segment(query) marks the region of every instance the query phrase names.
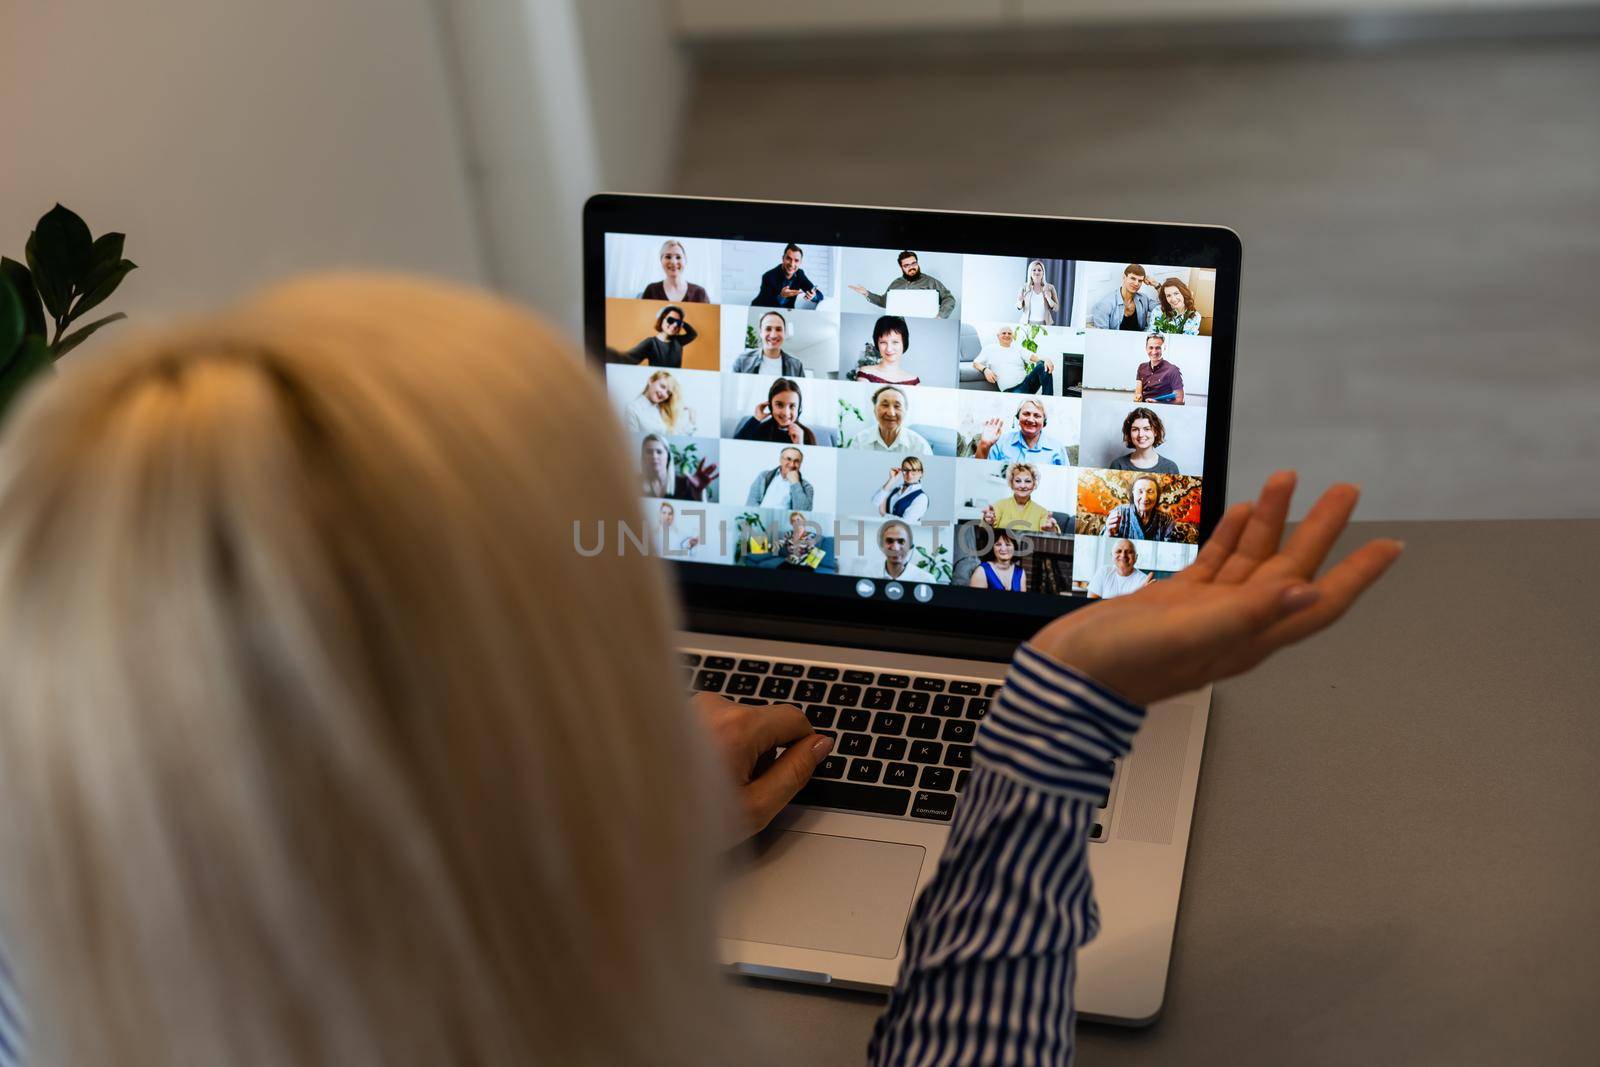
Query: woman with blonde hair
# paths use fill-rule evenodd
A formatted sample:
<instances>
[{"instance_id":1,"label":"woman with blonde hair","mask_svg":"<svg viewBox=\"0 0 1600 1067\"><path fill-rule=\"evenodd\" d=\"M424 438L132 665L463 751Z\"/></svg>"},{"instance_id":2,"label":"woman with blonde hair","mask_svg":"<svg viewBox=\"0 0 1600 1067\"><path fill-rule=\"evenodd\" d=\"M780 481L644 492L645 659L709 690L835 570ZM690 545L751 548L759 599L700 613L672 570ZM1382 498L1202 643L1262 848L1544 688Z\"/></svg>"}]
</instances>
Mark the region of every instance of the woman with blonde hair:
<instances>
[{"instance_id":1,"label":"woman with blonde hair","mask_svg":"<svg viewBox=\"0 0 1600 1067\"><path fill-rule=\"evenodd\" d=\"M682 403L679 382L668 370L656 370L649 377L640 393L630 400L624 410L624 423L629 430L638 433L669 435L694 435L697 431L697 420L693 409Z\"/></svg>"},{"instance_id":2,"label":"woman with blonde hair","mask_svg":"<svg viewBox=\"0 0 1600 1067\"><path fill-rule=\"evenodd\" d=\"M288 285L200 325L153 336L41 386L13 418L0 449L0 912L28 1013L34 1061L87 1067L353 1065L695 1064L754 1060L722 999L711 950L718 849L761 827L799 788L831 746L796 709L701 698L699 723L675 694L674 603L662 569L645 554L575 552L574 530L639 516L620 427L594 432L605 394L566 345L525 314L486 296L403 280L330 277ZM1356 499L1350 487L1331 490L1278 552L1293 480L1277 476L1253 508L1231 510L1191 568L1150 590L1055 621L1017 653L1031 683L1001 690L978 741L971 784L938 873L916 905L900 982L867 1053L873 1063L922 1063L1006 1040L1025 1058L1070 1058L1072 958L1093 927L1082 852L1094 796L1048 789L1049 760L1002 772L1008 733L1060 720L1059 752L1083 770L1072 738L1094 734L1103 759L1125 753L1145 703L1239 671L1332 621L1398 552L1374 542L1311 582ZM1022 836L1026 853L1058 857L1021 882L971 881ZM1048 975L1062 1010L1001 1011L1020 982L1040 993ZM1000 916L1053 929L1049 940L973 936ZM583 462L551 461L581 438Z\"/></svg>"},{"instance_id":3,"label":"woman with blonde hair","mask_svg":"<svg viewBox=\"0 0 1600 1067\"><path fill-rule=\"evenodd\" d=\"M683 243L676 239L667 239L661 246L658 254L663 276L661 280L649 283L641 293L640 299L684 303L709 303L708 291L701 285L687 281L685 277L687 255Z\"/></svg>"}]
</instances>

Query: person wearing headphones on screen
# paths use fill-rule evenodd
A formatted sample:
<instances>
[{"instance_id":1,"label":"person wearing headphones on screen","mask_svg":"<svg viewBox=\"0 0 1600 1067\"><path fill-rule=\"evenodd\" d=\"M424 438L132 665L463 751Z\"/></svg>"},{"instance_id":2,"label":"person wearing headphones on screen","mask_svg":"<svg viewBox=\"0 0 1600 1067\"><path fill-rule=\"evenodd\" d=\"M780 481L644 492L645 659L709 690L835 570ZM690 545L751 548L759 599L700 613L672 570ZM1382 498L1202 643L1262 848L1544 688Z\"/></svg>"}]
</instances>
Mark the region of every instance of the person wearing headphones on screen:
<instances>
[{"instance_id":1,"label":"person wearing headphones on screen","mask_svg":"<svg viewBox=\"0 0 1600 1067\"><path fill-rule=\"evenodd\" d=\"M798 419L803 409L801 389L797 381L779 377L768 389L767 400L757 405L754 419L746 421L734 436L739 440L767 441L798 445L817 445L815 433Z\"/></svg>"},{"instance_id":2,"label":"person wearing headphones on screen","mask_svg":"<svg viewBox=\"0 0 1600 1067\"><path fill-rule=\"evenodd\" d=\"M981 434L975 446L975 458L1007 462L1023 460L1033 463L1057 466L1069 466L1066 448L1061 442L1045 434L1048 418L1042 400L1030 399L1022 402L1015 415L1016 429L1002 439L1003 421L997 418L986 420Z\"/></svg>"}]
</instances>

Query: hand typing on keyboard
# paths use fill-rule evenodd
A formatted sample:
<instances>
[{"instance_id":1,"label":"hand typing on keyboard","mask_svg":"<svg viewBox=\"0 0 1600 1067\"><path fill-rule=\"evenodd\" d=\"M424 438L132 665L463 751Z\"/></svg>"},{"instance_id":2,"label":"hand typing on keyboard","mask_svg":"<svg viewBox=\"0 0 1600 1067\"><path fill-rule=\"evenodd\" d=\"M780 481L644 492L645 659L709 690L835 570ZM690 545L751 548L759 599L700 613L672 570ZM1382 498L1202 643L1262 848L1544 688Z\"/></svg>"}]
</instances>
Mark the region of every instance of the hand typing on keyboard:
<instances>
[{"instance_id":1,"label":"hand typing on keyboard","mask_svg":"<svg viewBox=\"0 0 1600 1067\"><path fill-rule=\"evenodd\" d=\"M1168 580L1152 583L1135 594L1103 601L1050 623L1032 639L1036 647L1142 706L1248 670L1278 649L1301 640L1333 623L1400 555L1400 542L1379 539L1361 546L1318 578L1316 574L1347 522L1360 494L1354 485L1334 485L1323 494L1286 544L1280 545L1296 478L1287 471L1272 475L1255 504L1241 503L1228 511L1193 564Z\"/></svg>"},{"instance_id":2,"label":"hand typing on keyboard","mask_svg":"<svg viewBox=\"0 0 1600 1067\"><path fill-rule=\"evenodd\" d=\"M736 703L709 693L696 693L691 704L710 731L738 792L740 821L732 845L762 830L804 785L832 749L832 737L815 735L811 721L794 705ZM784 747L783 755L774 757L775 749Z\"/></svg>"}]
</instances>

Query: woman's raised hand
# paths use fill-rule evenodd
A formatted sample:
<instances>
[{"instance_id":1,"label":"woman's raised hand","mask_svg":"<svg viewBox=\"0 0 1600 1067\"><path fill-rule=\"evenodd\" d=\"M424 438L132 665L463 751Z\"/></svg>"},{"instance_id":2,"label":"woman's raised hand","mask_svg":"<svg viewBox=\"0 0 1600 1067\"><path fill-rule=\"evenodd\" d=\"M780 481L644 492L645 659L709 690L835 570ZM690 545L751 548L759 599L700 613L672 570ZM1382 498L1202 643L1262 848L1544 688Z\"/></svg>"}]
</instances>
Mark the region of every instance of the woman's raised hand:
<instances>
[{"instance_id":1,"label":"woman's raised hand","mask_svg":"<svg viewBox=\"0 0 1600 1067\"><path fill-rule=\"evenodd\" d=\"M1402 543L1384 538L1368 542L1317 576L1331 548L1347 524L1360 494L1355 485L1336 485L1325 491L1287 542L1280 544L1296 480L1293 472L1280 471L1269 478L1255 504L1241 503L1228 510L1193 565L1168 580L1151 583L1137 593L1102 601L1052 622L1032 638L1038 648L1136 703L1145 704L1247 671L1278 649L1299 641L1333 623L1401 555Z\"/></svg>"}]
</instances>

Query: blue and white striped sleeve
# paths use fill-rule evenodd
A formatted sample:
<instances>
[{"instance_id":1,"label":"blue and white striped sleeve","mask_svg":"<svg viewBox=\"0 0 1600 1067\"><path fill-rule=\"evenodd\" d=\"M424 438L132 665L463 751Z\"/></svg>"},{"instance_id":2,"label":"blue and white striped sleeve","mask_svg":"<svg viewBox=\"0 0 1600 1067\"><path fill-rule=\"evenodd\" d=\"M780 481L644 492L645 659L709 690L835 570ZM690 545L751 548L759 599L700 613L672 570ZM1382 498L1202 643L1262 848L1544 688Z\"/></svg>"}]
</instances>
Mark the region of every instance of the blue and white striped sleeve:
<instances>
[{"instance_id":1,"label":"blue and white striped sleeve","mask_svg":"<svg viewBox=\"0 0 1600 1067\"><path fill-rule=\"evenodd\" d=\"M1096 936L1098 919L1085 852L1093 810L1111 779L1110 760L1128 752L1145 711L1028 645L1022 645L977 739L973 776L958 806L940 866L915 905L906 935L904 963L885 1013L878 1019L867 1057L871 1065L1071 1064L1075 1016L1073 994L1077 948Z\"/></svg>"},{"instance_id":2,"label":"blue and white striped sleeve","mask_svg":"<svg viewBox=\"0 0 1600 1067\"><path fill-rule=\"evenodd\" d=\"M0 948L0 1067L20 1067L23 1062L23 1030L20 1001L16 995L11 972L2 948Z\"/></svg>"}]
</instances>

